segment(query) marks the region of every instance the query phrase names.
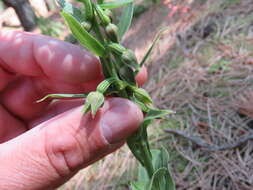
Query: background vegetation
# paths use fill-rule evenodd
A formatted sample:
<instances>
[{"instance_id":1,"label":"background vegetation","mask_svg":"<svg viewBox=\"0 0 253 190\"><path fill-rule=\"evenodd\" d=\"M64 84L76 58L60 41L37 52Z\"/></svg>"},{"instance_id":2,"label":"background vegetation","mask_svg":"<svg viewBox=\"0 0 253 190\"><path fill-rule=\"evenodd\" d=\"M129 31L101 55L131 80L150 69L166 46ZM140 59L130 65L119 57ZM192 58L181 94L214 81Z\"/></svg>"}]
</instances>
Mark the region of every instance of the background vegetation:
<instances>
[{"instance_id":1,"label":"background vegetation","mask_svg":"<svg viewBox=\"0 0 253 190\"><path fill-rule=\"evenodd\" d=\"M124 44L135 51L139 59L143 56L157 33L161 28L168 27L168 31L163 36L156 47L148 66L150 78L145 87L151 94L157 107L171 109L177 112L171 119L155 123L150 129L152 147L164 147L170 151L170 167L179 190L251 190L253 186L253 146L252 142L253 136L253 124L252 120L253 114L253 77L252 73L253 67L253 7L252 0L168 0L162 1L155 4L150 1L137 1L134 21L124 40ZM59 189L64 190L129 190L129 181L137 177L137 170L136 163L128 149L124 146L123 148L86 169L80 172L71 180ZM57 9L53 6L42 13L33 6L38 19L35 33L42 33L75 42L62 25ZM0 15L0 22L3 28L23 29L15 18L15 13L5 8ZM13 16L13 23L3 17L7 12Z\"/></svg>"}]
</instances>

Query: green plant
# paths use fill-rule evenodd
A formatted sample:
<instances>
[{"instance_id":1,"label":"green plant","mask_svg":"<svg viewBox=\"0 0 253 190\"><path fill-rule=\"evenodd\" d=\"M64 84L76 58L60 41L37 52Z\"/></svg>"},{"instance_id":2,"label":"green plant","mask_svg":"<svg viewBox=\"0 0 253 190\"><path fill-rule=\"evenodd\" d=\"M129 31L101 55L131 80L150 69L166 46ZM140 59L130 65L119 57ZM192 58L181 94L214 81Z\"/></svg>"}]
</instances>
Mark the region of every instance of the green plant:
<instances>
[{"instance_id":1,"label":"green plant","mask_svg":"<svg viewBox=\"0 0 253 190\"><path fill-rule=\"evenodd\" d=\"M217 63L215 63L210 66L208 72L210 74L216 73L220 71L221 71L225 72L229 70L229 65L232 63L229 61L225 60L221 60Z\"/></svg>"},{"instance_id":2,"label":"green plant","mask_svg":"<svg viewBox=\"0 0 253 190\"><path fill-rule=\"evenodd\" d=\"M175 185L168 169L168 152L164 149L151 151L149 145L147 132L147 128L151 123L155 119L161 118L174 112L167 110L161 110L157 109L152 106L152 100L148 93L143 89L138 87L134 78L146 61L160 35L159 34L139 65L133 52L120 44L120 40L128 29L131 23L134 7L132 0L121 0L106 2L99 0L95 3L90 0L77 0L84 5L84 12L64 0L59 0L58 2L62 9L61 14L65 20L74 36L79 42L82 45L95 55L99 57L102 67L105 80L98 85L96 91L85 94L51 94L39 101L42 101L47 98L64 98L68 97L87 98L83 110L84 113L91 111L92 116L95 117L97 111L103 104L106 96L111 95L126 98L139 105L145 115L145 117L137 132L127 139L127 143L133 154L140 163L142 167L140 176L138 182L133 182L131 186L133 190L175 190ZM117 25L112 22L113 18L110 9L122 7L125 6L124 10Z\"/></svg>"}]
</instances>

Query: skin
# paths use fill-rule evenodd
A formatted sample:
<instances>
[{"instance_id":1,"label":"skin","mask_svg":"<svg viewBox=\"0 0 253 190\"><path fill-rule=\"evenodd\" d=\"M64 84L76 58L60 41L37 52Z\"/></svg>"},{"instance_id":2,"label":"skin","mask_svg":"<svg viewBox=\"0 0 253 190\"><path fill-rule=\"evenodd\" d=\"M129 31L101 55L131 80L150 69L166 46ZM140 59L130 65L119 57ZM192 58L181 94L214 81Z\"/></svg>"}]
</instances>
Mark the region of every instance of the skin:
<instances>
[{"instance_id":1,"label":"skin","mask_svg":"<svg viewBox=\"0 0 253 190\"><path fill-rule=\"evenodd\" d=\"M129 135L136 131L143 118L141 110L134 104L126 99L118 98L109 98L93 120L90 114L83 115L81 111L84 100L63 100L56 102L49 100L39 103L35 102L50 93L86 93L95 89L97 85L103 78L99 61L90 54L79 47L49 37L20 32L0 31L0 130L0 190L7 190L44 190L56 188L65 182L81 169L86 167L122 146ZM143 84L148 76L145 68L136 77L139 85Z\"/></svg>"}]
</instances>

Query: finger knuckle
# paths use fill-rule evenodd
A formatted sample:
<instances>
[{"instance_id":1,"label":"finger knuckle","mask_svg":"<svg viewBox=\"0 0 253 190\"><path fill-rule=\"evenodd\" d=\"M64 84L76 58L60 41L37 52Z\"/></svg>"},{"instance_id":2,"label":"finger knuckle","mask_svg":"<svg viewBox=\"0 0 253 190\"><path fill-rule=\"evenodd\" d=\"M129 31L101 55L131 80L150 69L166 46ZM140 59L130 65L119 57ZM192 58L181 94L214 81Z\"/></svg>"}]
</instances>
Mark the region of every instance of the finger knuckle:
<instances>
[{"instance_id":1,"label":"finger knuckle","mask_svg":"<svg viewBox=\"0 0 253 190\"><path fill-rule=\"evenodd\" d=\"M78 169L82 167L82 166L89 158L89 151L88 147L84 147L85 142L81 142L81 141L85 141L85 138L80 138L80 135L71 127L70 126L68 130L48 130L46 134L45 149L48 158L51 165L60 176L66 176L70 174Z\"/></svg>"}]
</instances>

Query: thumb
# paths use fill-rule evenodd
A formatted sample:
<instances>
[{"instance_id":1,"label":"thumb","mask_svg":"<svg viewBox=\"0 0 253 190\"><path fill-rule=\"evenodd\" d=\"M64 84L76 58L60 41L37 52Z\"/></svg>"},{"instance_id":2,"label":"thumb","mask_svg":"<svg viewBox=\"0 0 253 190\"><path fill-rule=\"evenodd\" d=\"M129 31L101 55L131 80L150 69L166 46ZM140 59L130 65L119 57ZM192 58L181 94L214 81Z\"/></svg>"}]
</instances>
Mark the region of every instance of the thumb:
<instances>
[{"instance_id":1,"label":"thumb","mask_svg":"<svg viewBox=\"0 0 253 190\"><path fill-rule=\"evenodd\" d=\"M105 102L103 108L99 110L95 118L93 120L90 114L83 115L81 111L81 107L75 108L39 125L28 132L10 141L0 145L0 190L11 190L15 189L24 190L42 190L56 188L65 182L79 170L87 166L118 148L124 143L125 139L135 131L143 118L142 113L135 104L125 99L117 98L111 98Z\"/></svg>"}]
</instances>

